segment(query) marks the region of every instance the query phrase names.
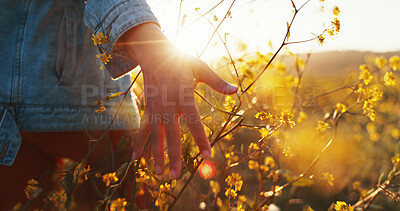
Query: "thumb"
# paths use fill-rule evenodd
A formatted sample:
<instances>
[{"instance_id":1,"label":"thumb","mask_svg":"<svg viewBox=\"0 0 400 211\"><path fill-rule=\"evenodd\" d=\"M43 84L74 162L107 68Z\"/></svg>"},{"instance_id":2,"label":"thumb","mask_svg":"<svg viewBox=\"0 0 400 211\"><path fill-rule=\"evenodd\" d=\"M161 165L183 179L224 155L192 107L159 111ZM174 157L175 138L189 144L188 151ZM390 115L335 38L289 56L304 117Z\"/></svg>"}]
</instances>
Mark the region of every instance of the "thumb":
<instances>
[{"instance_id":1,"label":"thumb","mask_svg":"<svg viewBox=\"0 0 400 211\"><path fill-rule=\"evenodd\" d=\"M234 85L227 82L220 77L204 62L200 60L198 62L198 66L195 70L194 73L195 77L199 82L203 82L205 83L218 92L222 93L223 94L233 94L237 92L238 88L238 87Z\"/></svg>"}]
</instances>

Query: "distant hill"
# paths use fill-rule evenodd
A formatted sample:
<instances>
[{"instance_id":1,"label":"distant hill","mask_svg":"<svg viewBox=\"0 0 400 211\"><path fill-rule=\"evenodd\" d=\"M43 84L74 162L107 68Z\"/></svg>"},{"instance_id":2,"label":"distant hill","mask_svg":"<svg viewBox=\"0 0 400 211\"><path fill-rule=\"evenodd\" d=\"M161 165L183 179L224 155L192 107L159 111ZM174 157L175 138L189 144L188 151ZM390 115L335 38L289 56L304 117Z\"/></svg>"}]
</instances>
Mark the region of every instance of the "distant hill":
<instances>
[{"instance_id":1,"label":"distant hill","mask_svg":"<svg viewBox=\"0 0 400 211\"><path fill-rule=\"evenodd\" d=\"M332 51L330 52L312 53L308 64L306 68L307 75L326 76L339 76L343 74L347 75L353 71L358 71L359 65L365 63L365 59L370 56L382 56L386 58L389 58L394 55L400 55L400 51L392 52L379 53L373 52L351 51ZM302 55L301 58L306 58L306 55ZM294 62L292 60L292 65Z\"/></svg>"}]
</instances>

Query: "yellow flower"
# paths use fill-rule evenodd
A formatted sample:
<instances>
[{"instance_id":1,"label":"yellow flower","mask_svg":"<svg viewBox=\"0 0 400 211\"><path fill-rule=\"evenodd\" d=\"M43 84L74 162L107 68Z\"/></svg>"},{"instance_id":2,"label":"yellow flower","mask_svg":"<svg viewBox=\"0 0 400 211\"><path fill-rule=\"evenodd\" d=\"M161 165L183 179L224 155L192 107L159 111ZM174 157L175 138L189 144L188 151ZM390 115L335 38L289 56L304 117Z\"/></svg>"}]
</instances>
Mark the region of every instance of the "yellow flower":
<instances>
[{"instance_id":1,"label":"yellow flower","mask_svg":"<svg viewBox=\"0 0 400 211\"><path fill-rule=\"evenodd\" d=\"M391 57L389 61L390 61L390 65L395 72L400 66L400 60L399 56L394 56L392 57Z\"/></svg>"},{"instance_id":2,"label":"yellow flower","mask_svg":"<svg viewBox=\"0 0 400 211\"><path fill-rule=\"evenodd\" d=\"M305 64L304 60L300 59L302 58L297 57L296 60L296 66L297 66L302 70L304 70L305 66Z\"/></svg>"},{"instance_id":3,"label":"yellow flower","mask_svg":"<svg viewBox=\"0 0 400 211\"><path fill-rule=\"evenodd\" d=\"M370 119L371 121L375 121L376 119L376 111L372 109L371 110L370 108L366 114Z\"/></svg>"},{"instance_id":4,"label":"yellow flower","mask_svg":"<svg viewBox=\"0 0 400 211\"><path fill-rule=\"evenodd\" d=\"M218 182L213 180L211 180L210 182L210 186L212 189L213 194L214 192L214 196L217 196L220 191L220 186Z\"/></svg>"},{"instance_id":5,"label":"yellow flower","mask_svg":"<svg viewBox=\"0 0 400 211\"><path fill-rule=\"evenodd\" d=\"M232 188L228 188L225 193L226 197L231 198L235 198L237 195L236 191L233 189Z\"/></svg>"},{"instance_id":6,"label":"yellow flower","mask_svg":"<svg viewBox=\"0 0 400 211\"><path fill-rule=\"evenodd\" d=\"M335 32L335 29L330 29L326 31L328 32L327 33L331 36L332 36L338 33Z\"/></svg>"},{"instance_id":7,"label":"yellow flower","mask_svg":"<svg viewBox=\"0 0 400 211\"><path fill-rule=\"evenodd\" d=\"M168 201L166 193L170 192L171 188L170 184L166 183L160 185L159 191L157 195L157 200L156 198L155 205L159 207L160 207L161 210L165 210L168 209Z\"/></svg>"},{"instance_id":8,"label":"yellow flower","mask_svg":"<svg viewBox=\"0 0 400 211\"><path fill-rule=\"evenodd\" d=\"M248 150L250 154L252 151L258 151L260 149L257 143L250 143Z\"/></svg>"},{"instance_id":9,"label":"yellow flower","mask_svg":"<svg viewBox=\"0 0 400 211\"><path fill-rule=\"evenodd\" d=\"M327 129L330 128L330 127L328 123L322 121L318 121L318 124L316 128L318 131L323 132Z\"/></svg>"},{"instance_id":10,"label":"yellow flower","mask_svg":"<svg viewBox=\"0 0 400 211\"><path fill-rule=\"evenodd\" d=\"M282 74L286 72L286 64L281 62L277 62L277 66L276 64L277 68L277 71Z\"/></svg>"},{"instance_id":11,"label":"yellow flower","mask_svg":"<svg viewBox=\"0 0 400 211\"><path fill-rule=\"evenodd\" d=\"M288 125L292 128L295 126L295 122L293 120L292 122L293 115L289 110L285 109L281 112L280 121L282 123Z\"/></svg>"},{"instance_id":12,"label":"yellow flower","mask_svg":"<svg viewBox=\"0 0 400 211\"><path fill-rule=\"evenodd\" d=\"M141 169L137 169L139 170L136 172L137 177L136 175L136 182L141 183L145 183L150 179L150 175L149 177L146 172Z\"/></svg>"},{"instance_id":13,"label":"yellow flower","mask_svg":"<svg viewBox=\"0 0 400 211\"><path fill-rule=\"evenodd\" d=\"M243 202L244 204L247 200L246 196L242 195L241 195L238 197L237 206L238 204L237 209L239 211L245 211L245 209L243 207Z\"/></svg>"},{"instance_id":14,"label":"yellow flower","mask_svg":"<svg viewBox=\"0 0 400 211\"><path fill-rule=\"evenodd\" d=\"M334 18L334 21L332 23L336 32L339 32L340 30L340 21L336 18Z\"/></svg>"},{"instance_id":15,"label":"yellow flower","mask_svg":"<svg viewBox=\"0 0 400 211\"><path fill-rule=\"evenodd\" d=\"M108 42L109 40L109 38L107 36L100 32L101 33L99 33L95 35L93 33L92 37L93 35L92 39L94 43L94 45L104 44Z\"/></svg>"},{"instance_id":16,"label":"yellow flower","mask_svg":"<svg viewBox=\"0 0 400 211\"><path fill-rule=\"evenodd\" d=\"M398 163L400 163L400 154L397 153L396 156L392 157L391 160L393 164L394 165Z\"/></svg>"},{"instance_id":17,"label":"yellow flower","mask_svg":"<svg viewBox=\"0 0 400 211\"><path fill-rule=\"evenodd\" d=\"M225 109L230 110L232 110L234 107L236 103L236 101L234 99L233 100L231 96L226 96L225 99L225 101L223 105Z\"/></svg>"},{"instance_id":18,"label":"yellow flower","mask_svg":"<svg viewBox=\"0 0 400 211\"><path fill-rule=\"evenodd\" d=\"M116 172L112 172L114 173L109 173L102 176L102 178L103 182L107 185L105 186L109 186L112 183L114 183L118 181L118 177L116 176Z\"/></svg>"},{"instance_id":19,"label":"yellow flower","mask_svg":"<svg viewBox=\"0 0 400 211\"><path fill-rule=\"evenodd\" d=\"M335 16L338 16L341 11L339 9L337 5L333 10L334 11L332 11Z\"/></svg>"},{"instance_id":20,"label":"yellow flower","mask_svg":"<svg viewBox=\"0 0 400 211\"><path fill-rule=\"evenodd\" d=\"M38 181L34 180L35 179L30 179L27 183L27 185L24 191L26 199L30 199L34 193L38 190L38 183L39 185Z\"/></svg>"},{"instance_id":21,"label":"yellow flower","mask_svg":"<svg viewBox=\"0 0 400 211\"><path fill-rule=\"evenodd\" d=\"M287 142L285 142L284 146L283 144L283 149L282 153L287 157L291 158L296 154L294 154L292 149L293 147L293 145Z\"/></svg>"},{"instance_id":22,"label":"yellow flower","mask_svg":"<svg viewBox=\"0 0 400 211\"><path fill-rule=\"evenodd\" d=\"M112 58L111 54L109 54L106 52L103 53L95 56L97 57L97 58L101 60L103 64L107 64Z\"/></svg>"},{"instance_id":23,"label":"yellow flower","mask_svg":"<svg viewBox=\"0 0 400 211\"><path fill-rule=\"evenodd\" d=\"M221 198L218 197L216 203L218 207L222 207L223 206L223 202L222 202Z\"/></svg>"},{"instance_id":24,"label":"yellow flower","mask_svg":"<svg viewBox=\"0 0 400 211\"><path fill-rule=\"evenodd\" d=\"M110 206L110 210L113 211L125 211L125 207L127 204L127 202L125 198L119 198L117 199L112 201Z\"/></svg>"},{"instance_id":25,"label":"yellow flower","mask_svg":"<svg viewBox=\"0 0 400 211\"><path fill-rule=\"evenodd\" d=\"M273 115L269 113L267 113L263 111L259 112L254 116L257 118L261 120L269 119L273 118Z\"/></svg>"},{"instance_id":26,"label":"yellow flower","mask_svg":"<svg viewBox=\"0 0 400 211\"><path fill-rule=\"evenodd\" d=\"M67 199L67 198L66 194L64 190L60 190L56 192L51 194L49 197L49 200L58 208L62 208L64 205Z\"/></svg>"},{"instance_id":27,"label":"yellow flower","mask_svg":"<svg viewBox=\"0 0 400 211\"><path fill-rule=\"evenodd\" d=\"M21 202L17 202L19 203L15 204L11 211L17 211L21 210L22 206L22 203Z\"/></svg>"},{"instance_id":28,"label":"yellow flower","mask_svg":"<svg viewBox=\"0 0 400 211\"><path fill-rule=\"evenodd\" d=\"M335 205L334 204L334 209L337 211L353 211L353 208L345 202L343 201L337 201Z\"/></svg>"},{"instance_id":29,"label":"yellow flower","mask_svg":"<svg viewBox=\"0 0 400 211\"><path fill-rule=\"evenodd\" d=\"M238 190L240 191L242 186L243 182L241 179L241 176L237 173L231 173L233 174L229 175L228 176L225 180L225 181L229 186L233 186Z\"/></svg>"},{"instance_id":30,"label":"yellow flower","mask_svg":"<svg viewBox=\"0 0 400 211\"><path fill-rule=\"evenodd\" d=\"M242 179L241 181L241 176L237 173L232 173L232 174L228 176L225 180L225 181L229 186L226 191L225 194L228 198L234 198L237 196L237 192L241 190L243 183Z\"/></svg>"},{"instance_id":31,"label":"yellow flower","mask_svg":"<svg viewBox=\"0 0 400 211\"><path fill-rule=\"evenodd\" d=\"M100 106L95 112L99 114L105 111L107 109L103 106Z\"/></svg>"},{"instance_id":32,"label":"yellow flower","mask_svg":"<svg viewBox=\"0 0 400 211\"><path fill-rule=\"evenodd\" d=\"M248 163L248 165L249 169L253 170L258 168L259 166L258 162L253 160L250 160Z\"/></svg>"},{"instance_id":33,"label":"yellow flower","mask_svg":"<svg viewBox=\"0 0 400 211\"><path fill-rule=\"evenodd\" d=\"M392 72L386 72L386 73L384 77L384 84L387 86L394 86L395 84L395 77L394 77Z\"/></svg>"},{"instance_id":34,"label":"yellow flower","mask_svg":"<svg viewBox=\"0 0 400 211\"><path fill-rule=\"evenodd\" d=\"M275 167L275 162L273 158L269 156L267 156L264 160L264 164L271 167L271 168Z\"/></svg>"},{"instance_id":35,"label":"yellow flower","mask_svg":"<svg viewBox=\"0 0 400 211\"><path fill-rule=\"evenodd\" d=\"M363 81L365 85L368 85L371 81L373 77L370 73L368 67L365 65L360 65L360 68L361 72L359 78Z\"/></svg>"},{"instance_id":36,"label":"yellow flower","mask_svg":"<svg viewBox=\"0 0 400 211\"><path fill-rule=\"evenodd\" d=\"M398 139L400 136L400 130L397 128L393 128L391 131L391 136L396 139Z\"/></svg>"},{"instance_id":37,"label":"yellow flower","mask_svg":"<svg viewBox=\"0 0 400 211\"><path fill-rule=\"evenodd\" d=\"M269 135L269 130L265 128L261 128L260 130L259 128L259 131L262 137L265 137Z\"/></svg>"},{"instance_id":38,"label":"yellow flower","mask_svg":"<svg viewBox=\"0 0 400 211\"><path fill-rule=\"evenodd\" d=\"M323 35L319 35L318 37L318 41L319 45L323 45L324 43L325 37Z\"/></svg>"},{"instance_id":39,"label":"yellow flower","mask_svg":"<svg viewBox=\"0 0 400 211\"><path fill-rule=\"evenodd\" d=\"M299 114L298 118L297 119L298 124L299 123L304 122L307 118L307 114L305 112L301 111Z\"/></svg>"},{"instance_id":40,"label":"yellow flower","mask_svg":"<svg viewBox=\"0 0 400 211\"><path fill-rule=\"evenodd\" d=\"M378 68L382 69L385 65L387 62L387 60L383 57L378 57L375 59L375 63Z\"/></svg>"},{"instance_id":41,"label":"yellow flower","mask_svg":"<svg viewBox=\"0 0 400 211\"><path fill-rule=\"evenodd\" d=\"M328 172L323 172L322 175L323 173L323 177L326 181L327 179L328 184L331 186L335 185L334 184L333 182L334 180L334 176Z\"/></svg>"},{"instance_id":42,"label":"yellow flower","mask_svg":"<svg viewBox=\"0 0 400 211\"><path fill-rule=\"evenodd\" d=\"M341 103L337 103L334 107L334 108L338 113L342 113L346 112L347 108L346 105L345 105Z\"/></svg>"}]
</instances>

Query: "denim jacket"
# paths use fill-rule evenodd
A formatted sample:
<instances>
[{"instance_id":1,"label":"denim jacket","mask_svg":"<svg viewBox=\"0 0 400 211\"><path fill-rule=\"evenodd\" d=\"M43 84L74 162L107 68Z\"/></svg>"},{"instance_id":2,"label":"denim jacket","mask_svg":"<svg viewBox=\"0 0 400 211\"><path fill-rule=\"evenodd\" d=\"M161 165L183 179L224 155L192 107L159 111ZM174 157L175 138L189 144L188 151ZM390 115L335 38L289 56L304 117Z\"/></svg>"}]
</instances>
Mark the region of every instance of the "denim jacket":
<instances>
[{"instance_id":1,"label":"denim jacket","mask_svg":"<svg viewBox=\"0 0 400 211\"><path fill-rule=\"evenodd\" d=\"M114 116L123 96L118 97L104 103L106 110L99 114L95 112L98 108L94 102L113 93L126 91L130 84L130 77L126 74L136 66L135 62L114 56L106 66L107 72L99 69L101 61L95 57L100 52L91 39L92 35L101 32L109 36L109 42L103 46L105 50L120 54L125 54L123 50L113 46L119 38L125 31L142 23L151 22L158 23L145 0L87 0L87 4L84 0L1 0L0 5L0 68L1 72L0 83L0 164L9 165L13 163L21 142L19 131L66 131L103 130L107 128ZM112 129L135 129L139 127L139 115L133 94L132 98L128 97L123 105L120 113Z\"/></svg>"}]
</instances>

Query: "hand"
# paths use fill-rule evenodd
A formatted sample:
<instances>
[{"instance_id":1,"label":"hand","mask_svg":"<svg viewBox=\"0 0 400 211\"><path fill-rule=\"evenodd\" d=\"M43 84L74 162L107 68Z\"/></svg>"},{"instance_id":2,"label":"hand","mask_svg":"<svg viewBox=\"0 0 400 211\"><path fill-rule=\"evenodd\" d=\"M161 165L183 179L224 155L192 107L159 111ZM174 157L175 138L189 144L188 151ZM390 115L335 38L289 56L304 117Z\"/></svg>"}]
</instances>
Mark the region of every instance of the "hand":
<instances>
[{"instance_id":1,"label":"hand","mask_svg":"<svg viewBox=\"0 0 400 211\"><path fill-rule=\"evenodd\" d=\"M197 82L204 82L217 91L224 94L232 94L237 91L237 87L228 83L222 79L208 67L208 65L199 59L185 54L174 48L171 43L167 40L157 25L150 23L137 26L125 33L120 40L121 43L131 44L126 46L131 57L141 66L144 79L145 108L141 123L140 129L136 137L132 159L137 159L141 154L148 137L150 137L151 149L155 163L155 174L161 174L164 170L164 136L166 136L167 142L168 154L170 161L170 175L171 179L175 179L180 176L181 168L181 154L180 125L179 118L182 117L185 121L201 153L202 157L206 159L210 157L211 153L211 148L204 129L194 97L194 89Z\"/></svg>"}]
</instances>

